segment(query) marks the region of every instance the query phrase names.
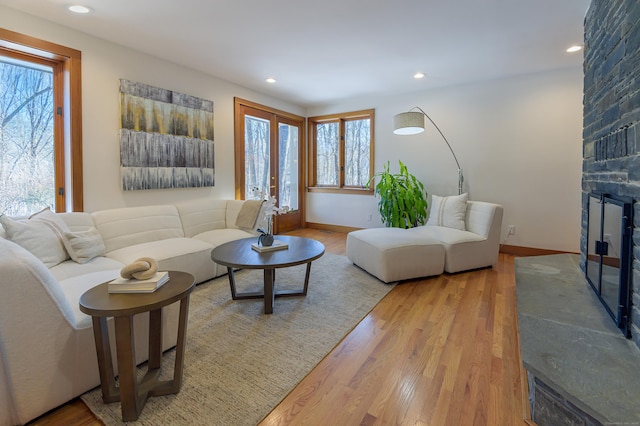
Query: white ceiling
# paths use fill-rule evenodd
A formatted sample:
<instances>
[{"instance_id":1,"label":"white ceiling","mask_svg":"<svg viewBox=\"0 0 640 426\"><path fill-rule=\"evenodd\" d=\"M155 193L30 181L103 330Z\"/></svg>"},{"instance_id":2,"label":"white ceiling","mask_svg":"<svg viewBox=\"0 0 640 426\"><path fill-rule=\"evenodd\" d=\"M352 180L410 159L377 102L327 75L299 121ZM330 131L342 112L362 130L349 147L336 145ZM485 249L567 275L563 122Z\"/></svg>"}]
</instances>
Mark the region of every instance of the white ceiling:
<instances>
[{"instance_id":1,"label":"white ceiling","mask_svg":"<svg viewBox=\"0 0 640 426\"><path fill-rule=\"evenodd\" d=\"M359 96L396 94L582 65L582 54L566 54L565 48L583 41L583 20L591 0L326 0L322 1L286 0L76 0L94 10L91 15L74 15L63 7L75 0L0 0L1 4L72 28L203 72L260 92L304 106L327 104ZM412 76L417 70L428 74L423 80L414 80ZM277 78L277 84L265 83L267 77Z\"/></svg>"}]
</instances>

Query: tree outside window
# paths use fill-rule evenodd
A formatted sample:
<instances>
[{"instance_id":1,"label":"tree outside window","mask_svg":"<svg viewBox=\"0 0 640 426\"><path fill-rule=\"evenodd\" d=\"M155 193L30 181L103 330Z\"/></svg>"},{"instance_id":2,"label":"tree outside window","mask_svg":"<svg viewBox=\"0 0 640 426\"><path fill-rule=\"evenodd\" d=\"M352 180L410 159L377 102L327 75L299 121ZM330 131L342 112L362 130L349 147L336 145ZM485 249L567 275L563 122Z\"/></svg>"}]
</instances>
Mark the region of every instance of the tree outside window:
<instances>
[{"instance_id":1,"label":"tree outside window","mask_svg":"<svg viewBox=\"0 0 640 426\"><path fill-rule=\"evenodd\" d=\"M44 207L55 207L55 182L53 80L53 67L27 63L0 56L0 195L0 211L13 216L27 215Z\"/></svg>"}]
</instances>

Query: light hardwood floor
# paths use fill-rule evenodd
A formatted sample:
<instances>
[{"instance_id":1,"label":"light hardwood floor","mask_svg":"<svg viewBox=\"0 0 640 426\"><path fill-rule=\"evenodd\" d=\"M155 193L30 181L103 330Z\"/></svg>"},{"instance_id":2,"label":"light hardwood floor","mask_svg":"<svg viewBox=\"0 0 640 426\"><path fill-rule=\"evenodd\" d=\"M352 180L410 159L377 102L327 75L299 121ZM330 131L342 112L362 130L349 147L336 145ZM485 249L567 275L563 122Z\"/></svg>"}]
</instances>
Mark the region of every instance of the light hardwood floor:
<instances>
[{"instance_id":1,"label":"light hardwood floor","mask_svg":"<svg viewBox=\"0 0 640 426\"><path fill-rule=\"evenodd\" d=\"M513 256L501 254L498 264L492 268L404 282L397 285L341 343L262 421L260 425L446 425L522 425L527 415L518 340ZM80 400L76 400L36 420L32 424L97 425L101 424ZM346 234L305 229L290 234L310 237L322 241L329 253L345 255Z\"/></svg>"}]
</instances>

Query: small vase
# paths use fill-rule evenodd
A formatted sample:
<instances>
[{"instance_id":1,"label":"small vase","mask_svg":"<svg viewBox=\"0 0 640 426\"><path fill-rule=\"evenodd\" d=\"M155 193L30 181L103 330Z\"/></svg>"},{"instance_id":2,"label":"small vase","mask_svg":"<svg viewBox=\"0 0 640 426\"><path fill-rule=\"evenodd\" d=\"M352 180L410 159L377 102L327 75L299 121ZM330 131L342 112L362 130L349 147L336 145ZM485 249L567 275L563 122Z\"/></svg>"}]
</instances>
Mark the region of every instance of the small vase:
<instances>
[{"instance_id":1,"label":"small vase","mask_svg":"<svg viewBox=\"0 0 640 426\"><path fill-rule=\"evenodd\" d=\"M258 243L266 247L272 246L274 241L274 236L271 234L261 234L258 239Z\"/></svg>"}]
</instances>

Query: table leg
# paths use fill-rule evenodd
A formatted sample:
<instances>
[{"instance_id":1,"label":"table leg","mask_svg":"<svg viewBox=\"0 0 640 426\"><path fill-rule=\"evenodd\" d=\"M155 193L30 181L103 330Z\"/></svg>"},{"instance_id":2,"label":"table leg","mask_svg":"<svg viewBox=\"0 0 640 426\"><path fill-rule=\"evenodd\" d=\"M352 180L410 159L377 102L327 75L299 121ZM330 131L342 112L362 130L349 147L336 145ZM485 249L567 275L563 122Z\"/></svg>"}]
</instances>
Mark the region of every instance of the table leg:
<instances>
[{"instance_id":1,"label":"table leg","mask_svg":"<svg viewBox=\"0 0 640 426\"><path fill-rule=\"evenodd\" d=\"M264 308L265 314L269 314L273 313L274 299L279 297L306 296L308 289L311 266L311 262L307 262L304 284L303 289L289 290L285 290L275 291L275 284L276 269L263 269L264 276L263 283L264 288L262 292L244 292L238 293L236 289L235 279L232 268L228 268L230 286L233 300L238 300L264 298Z\"/></svg>"},{"instance_id":2,"label":"table leg","mask_svg":"<svg viewBox=\"0 0 640 426\"><path fill-rule=\"evenodd\" d=\"M174 372L173 385L171 391L176 394L180 390L183 373L184 355L186 340L187 326L189 302L190 295L188 293L185 298L180 301L180 312L178 333L176 347L176 354L174 368Z\"/></svg>"},{"instance_id":3,"label":"table leg","mask_svg":"<svg viewBox=\"0 0 640 426\"><path fill-rule=\"evenodd\" d=\"M308 287L310 274L311 266L311 262L308 262L307 264L305 278L304 284L304 288L302 294L306 296L307 294Z\"/></svg>"},{"instance_id":4,"label":"table leg","mask_svg":"<svg viewBox=\"0 0 640 426\"><path fill-rule=\"evenodd\" d=\"M149 351L148 370L158 369L161 367L162 349L162 309L157 309L149 312Z\"/></svg>"},{"instance_id":5,"label":"table leg","mask_svg":"<svg viewBox=\"0 0 640 426\"><path fill-rule=\"evenodd\" d=\"M93 330L97 352L99 372L100 377L103 402L108 403L116 402L120 400L120 394L115 384L115 380L111 350L108 333L107 318L103 317L92 317Z\"/></svg>"},{"instance_id":6,"label":"table leg","mask_svg":"<svg viewBox=\"0 0 640 426\"><path fill-rule=\"evenodd\" d=\"M186 295L180 302L180 307L178 331L175 350L175 357L173 377L171 380L161 381L155 381L149 391L149 396L155 396L173 394L178 393L180 389L183 376L184 356L186 340L189 300L189 295Z\"/></svg>"},{"instance_id":7,"label":"table leg","mask_svg":"<svg viewBox=\"0 0 640 426\"><path fill-rule=\"evenodd\" d=\"M234 272L232 267L227 267L228 273L229 281L232 297L233 300L237 300L237 294L235 280Z\"/></svg>"},{"instance_id":8,"label":"table leg","mask_svg":"<svg viewBox=\"0 0 640 426\"><path fill-rule=\"evenodd\" d=\"M133 421L137 419L144 403L138 397L138 383L136 375L136 369L133 328L133 316L114 317L117 349L117 357L119 373L119 384L121 408L123 421Z\"/></svg>"},{"instance_id":9,"label":"table leg","mask_svg":"<svg viewBox=\"0 0 640 426\"><path fill-rule=\"evenodd\" d=\"M273 314L273 307L275 298L274 283L275 274L275 270L271 269L264 269L264 310L265 314Z\"/></svg>"}]
</instances>

